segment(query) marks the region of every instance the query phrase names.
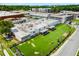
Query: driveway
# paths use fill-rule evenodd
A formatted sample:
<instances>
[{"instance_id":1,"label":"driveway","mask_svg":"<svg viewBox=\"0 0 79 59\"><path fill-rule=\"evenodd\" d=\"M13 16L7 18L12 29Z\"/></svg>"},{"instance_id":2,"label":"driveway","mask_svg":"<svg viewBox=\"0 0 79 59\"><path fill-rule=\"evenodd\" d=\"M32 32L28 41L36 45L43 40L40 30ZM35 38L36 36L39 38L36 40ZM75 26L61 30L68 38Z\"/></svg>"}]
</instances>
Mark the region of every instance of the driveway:
<instances>
[{"instance_id":1,"label":"driveway","mask_svg":"<svg viewBox=\"0 0 79 59\"><path fill-rule=\"evenodd\" d=\"M60 49L57 53L56 51L56 56L75 56L76 52L79 47L79 28L77 28L77 30L75 34L69 39L67 43L65 43L65 45L61 48L60 46ZM51 57L53 55L52 53Z\"/></svg>"}]
</instances>

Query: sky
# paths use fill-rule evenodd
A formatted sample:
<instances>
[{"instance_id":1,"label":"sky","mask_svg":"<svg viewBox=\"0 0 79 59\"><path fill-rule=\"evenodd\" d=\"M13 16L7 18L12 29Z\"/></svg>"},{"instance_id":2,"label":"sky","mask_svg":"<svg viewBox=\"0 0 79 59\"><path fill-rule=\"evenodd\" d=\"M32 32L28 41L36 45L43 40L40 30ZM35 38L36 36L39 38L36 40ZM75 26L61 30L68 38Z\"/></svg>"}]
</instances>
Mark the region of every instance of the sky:
<instances>
[{"instance_id":1,"label":"sky","mask_svg":"<svg viewBox=\"0 0 79 59\"><path fill-rule=\"evenodd\" d=\"M0 4L34 4L32 5L36 4L79 4L78 1L79 3L79 0L0 0Z\"/></svg>"}]
</instances>

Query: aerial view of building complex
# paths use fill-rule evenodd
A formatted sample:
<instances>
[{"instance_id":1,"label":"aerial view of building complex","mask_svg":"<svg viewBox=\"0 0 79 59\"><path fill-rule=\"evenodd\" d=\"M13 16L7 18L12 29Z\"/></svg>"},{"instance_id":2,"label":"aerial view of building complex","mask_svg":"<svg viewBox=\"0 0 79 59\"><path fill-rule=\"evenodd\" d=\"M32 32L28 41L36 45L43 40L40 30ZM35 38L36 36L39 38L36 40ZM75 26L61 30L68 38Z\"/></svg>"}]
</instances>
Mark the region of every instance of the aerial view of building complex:
<instances>
[{"instance_id":1,"label":"aerial view of building complex","mask_svg":"<svg viewBox=\"0 0 79 59\"><path fill-rule=\"evenodd\" d=\"M19 5L20 6L12 5L14 6L10 5L0 5L0 56L76 56L74 55L79 56L79 5L63 5L47 6L30 6L24 5L26 6L22 5L23 6Z\"/></svg>"}]
</instances>

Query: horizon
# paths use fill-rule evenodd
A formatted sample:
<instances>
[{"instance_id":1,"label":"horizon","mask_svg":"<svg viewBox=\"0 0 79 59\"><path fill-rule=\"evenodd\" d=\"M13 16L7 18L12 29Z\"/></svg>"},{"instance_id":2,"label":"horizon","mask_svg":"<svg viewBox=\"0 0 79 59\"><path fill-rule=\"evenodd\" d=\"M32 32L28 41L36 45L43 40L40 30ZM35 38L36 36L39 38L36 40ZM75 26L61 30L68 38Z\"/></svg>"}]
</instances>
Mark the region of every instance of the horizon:
<instances>
[{"instance_id":1,"label":"horizon","mask_svg":"<svg viewBox=\"0 0 79 59\"><path fill-rule=\"evenodd\" d=\"M46 6L58 5L78 5L79 3L0 3L0 5L24 5L37 6L45 6L48 5Z\"/></svg>"}]
</instances>

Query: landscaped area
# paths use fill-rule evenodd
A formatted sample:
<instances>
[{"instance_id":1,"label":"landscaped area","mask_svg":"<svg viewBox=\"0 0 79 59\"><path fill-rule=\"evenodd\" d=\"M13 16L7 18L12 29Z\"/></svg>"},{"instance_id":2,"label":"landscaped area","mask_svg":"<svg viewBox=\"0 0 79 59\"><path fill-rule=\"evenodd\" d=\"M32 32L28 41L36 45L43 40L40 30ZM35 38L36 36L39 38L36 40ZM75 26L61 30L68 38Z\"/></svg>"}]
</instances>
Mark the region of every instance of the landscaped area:
<instances>
[{"instance_id":1,"label":"landscaped area","mask_svg":"<svg viewBox=\"0 0 79 59\"><path fill-rule=\"evenodd\" d=\"M6 48L8 49L5 49L9 55L10 56L14 56L14 53L10 50L12 49Z\"/></svg>"},{"instance_id":2,"label":"landscaped area","mask_svg":"<svg viewBox=\"0 0 79 59\"><path fill-rule=\"evenodd\" d=\"M16 48L13 47L12 49L11 47L12 51L17 52L14 50L18 49L23 55L28 56L33 56L38 55L42 56L45 55L49 55L51 51L53 51L66 39L64 38L68 39L67 38L72 32L74 32L75 29L70 27L69 25L64 24L60 24L56 26L56 30L53 31L49 30L49 33L46 35L45 36L40 34L40 35L37 36L31 39L20 44L16 46ZM69 34L69 35L68 35L68 34Z\"/></svg>"},{"instance_id":3,"label":"landscaped area","mask_svg":"<svg viewBox=\"0 0 79 59\"><path fill-rule=\"evenodd\" d=\"M75 19L71 21L75 22L77 24L79 24L79 19Z\"/></svg>"},{"instance_id":4,"label":"landscaped area","mask_svg":"<svg viewBox=\"0 0 79 59\"><path fill-rule=\"evenodd\" d=\"M79 52L78 50L77 56L79 56Z\"/></svg>"},{"instance_id":5,"label":"landscaped area","mask_svg":"<svg viewBox=\"0 0 79 59\"><path fill-rule=\"evenodd\" d=\"M79 56L79 48L76 53L76 56Z\"/></svg>"},{"instance_id":6,"label":"landscaped area","mask_svg":"<svg viewBox=\"0 0 79 59\"><path fill-rule=\"evenodd\" d=\"M3 51L5 49L11 57L12 56L14 55L10 49L8 49L16 43L15 41L17 41L15 39L8 41L1 35L0 36L0 55L3 56L5 55Z\"/></svg>"}]
</instances>

